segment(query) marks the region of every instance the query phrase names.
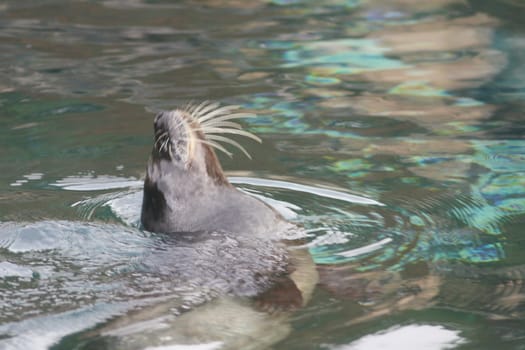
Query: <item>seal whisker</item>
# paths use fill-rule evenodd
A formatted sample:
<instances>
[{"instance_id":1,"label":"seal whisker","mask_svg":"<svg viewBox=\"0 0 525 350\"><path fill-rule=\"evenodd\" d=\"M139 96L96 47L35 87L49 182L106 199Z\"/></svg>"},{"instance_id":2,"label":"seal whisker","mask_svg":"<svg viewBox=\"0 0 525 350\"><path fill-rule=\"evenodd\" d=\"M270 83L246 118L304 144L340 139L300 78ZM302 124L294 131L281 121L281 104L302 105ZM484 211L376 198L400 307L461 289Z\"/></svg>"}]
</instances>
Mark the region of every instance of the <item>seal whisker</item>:
<instances>
[{"instance_id":1,"label":"seal whisker","mask_svg":"<svg viewBox=\"0 0 525 350\"><path fill-rule=\"evenodd\" d=\"M230 152L220 144L217 142L210 140L197 139L197 143L198 142L205 144L206 144L223 152L231 158L232 158L233 154Z\"/></svg>"},{"instance_id":2,"label":"seal whisker","mask_svg":"<svg viewBox=\"0 0 525 350\"><path fill-rule=\"evenodd\" d=\"M202 115L200 115L192 114L192 115L198 122L200 124L215 117L223 115L229 112L237 109L241 107L239 106L225 106L211 111L206 114Z\"/></svg>"},{"instance_id":3,"label":"seal whisker","mask_svg":"<svg viewBox=\"0 0 525 350\"><path fill-rule=\"evenodd\" d=\"M252 159L251 155L246 151L246 149L237 142L233 140L223 136L217 135L207 135L207 138L211 140L218 141L220 141L228 143L239 149L250 159Z\"/></svg>"},{"instance_id":4,"label":"seal whisker","mask_svg":"<svg viewBox=\"0 0 525 350\"><path fill-rule=\"evenodd\" d=\"M224 121L222 122L213 123L202 125L201 124L201 128L204 130L210 127L223 128L228 127L236 129L242 129L242 127L240 124L233 122Z\"/></svg>"},{"instance_id":5,"label":"seal whisker","mask_svg":"<svg viewBox=\"0 0 525 350\"><path fill-rule=\"evenodd\" d=\"M163 130L160 130L156 131L155 135L155 139L159 139L157 138L161 137L165 136L168 132Z\"/></svg>"},{"instance_id":6,"label":"seal whisker","mask_svg":"<svg viewBox=\"0 0 525 350\"><path fill-rule=\"evenodd\" d=\"M160 148L161 151L164 150L166 151L169 144L171 143L169 138L166 138L162 144Z\"/></svg>"},{"instance_id":7,"label":"seal whisker","mask_svg":"<svg viewBox=\"0 0 525 350\"><path fill-rule=\"evenodd\" d=\"M195 109L197 107L193 102L193 100L190 100L190 101L186 103L182 109L182 111L184 111L190 114L191 114L191 111Z\"/></svg>"},{"instance_id":8,"label":"seal whisker","mask_svg":"<svg viewBox=\"0 0 525 350\"><path fill-rule=\"evenodd\" d=\"M184 111L188 112L190 115L193 114L198 114L198 111L202 109L207 106L210 102L207 100L206 100L197 105L195 104L191 104L187 105Z\"/></svg>"},{"instance_id":9,"label":"seal whisker","mask_svg":"<svg viewBox=\"0 0 525 350\"><path fill-rule=\"evenodd\" d=\"M165 132L163 133L159 136L156 138L155 144L154 142L154 147L157 147L158 143L164 140L164 138L168 136L168 132Z\"/></svg>"},{"instance_id":10,"label":"seal whisker","mask_svg":"<svg viewBox=\"0 0 525 350\"><path fill-rule=\"evenodd\" d=\"M196 116L198 119L198 116L204 115L213 110L219 108L220 104L216 102L215 103L208 101L204 101L206 102L201 103L198 107L192 110L190 114Z\"/></svg>"},{"instance_id":11,"label":"seal whisker","mask_svg":"<svg viewBox=\"0 0 525 350\"><path fill-rule=\"evenodd\" d=\"M165 133L164 131L161 135L160 131L158 134L160 135L156 135L156 138L157 140L164 137L168 135L168 134L167 130Z\"/></svg>"},{"instance_id":12,"label":"seal whisker","mask_svg":"<svg viewBox=\"0 0 525 350\"><path fill-rule=\"evenodd\" d=\"M224 133L229 134L234 134L247 137L252 139L260 143L263 141L257 136L247 131L243 130L234 129L222 128L213 127L209 127L204 129L200 128L194 129L194 131L199 131L206 132L206 135L215 134L219 133L220 134Z\"/></svg>"},{"instance_id":13,"label":"seal whisker","mask_svg":"<svg viewBox=\"0 0 525 350\"><path fill-rule=\"evenodd\" d=\"M257 115L250 113L232 113L234 114L229 114L216 117L217 118L206 120L208 121L200 122L202 126L206 125L210 125L215 123L224 121L232 119L236 119L247 118L255 117Z\"/></svg>"}]
</instances>

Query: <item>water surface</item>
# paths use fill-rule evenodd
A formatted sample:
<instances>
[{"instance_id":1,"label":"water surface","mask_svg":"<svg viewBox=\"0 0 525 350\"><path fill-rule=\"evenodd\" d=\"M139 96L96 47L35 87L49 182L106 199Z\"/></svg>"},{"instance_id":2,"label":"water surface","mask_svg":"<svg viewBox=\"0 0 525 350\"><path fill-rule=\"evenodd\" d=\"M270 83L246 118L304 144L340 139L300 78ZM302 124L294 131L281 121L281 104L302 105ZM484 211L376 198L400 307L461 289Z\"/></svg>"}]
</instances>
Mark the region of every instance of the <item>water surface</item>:
<instances>
[{"instance_id":1,"label":"water surface","mask_svg":"<svg viewBox=\"0 0 525 350\"><path fill-rule=\"evenodd\" d=\"M164 315L177 319L201 303L212 318L232 312L241 323L254 316L251 310L226 301L214 304L215 297L231 291L219 281L234 261L186 276L176 263L189 253L182 242L168 255L165 240L138 229L142 178L152 142L152 113L192 101L213 100L244 106L258 115L243 125L263 139L262 145L243 141L253 160L238 154L220 159L235 185L275 207L288 219L304 228L304 243L316 264L320 279L308 304L285 318L260 319L249 335L261 340L259 345L276 349L371 349L385 341L394 348L443 349L525 349L525 266L523 230L525 222L525 143L523 121L525 90L523 4L516 1L439 0L429 1L329 0L79 1L5 1L0 7L0 345L8 349L85 348L99 344L90 338L92 330L144 306L165 301ZM235 249L235 236L209 241L208 251ZM203 348L220 348L221 342L198 340ZM261 267L274 264L261 257ZM156 346L146 340L143 348ZM180 277L186 284L173 283Z\"/></svg>"}]
</instances>

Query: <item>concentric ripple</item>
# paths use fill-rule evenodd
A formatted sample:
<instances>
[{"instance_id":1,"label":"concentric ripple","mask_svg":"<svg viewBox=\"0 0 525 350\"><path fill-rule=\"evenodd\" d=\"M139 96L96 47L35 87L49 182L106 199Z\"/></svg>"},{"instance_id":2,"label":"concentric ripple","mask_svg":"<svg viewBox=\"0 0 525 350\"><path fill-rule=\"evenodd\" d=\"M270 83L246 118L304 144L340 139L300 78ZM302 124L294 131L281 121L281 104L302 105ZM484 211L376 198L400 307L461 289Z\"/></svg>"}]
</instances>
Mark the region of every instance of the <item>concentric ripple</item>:
<instances>
[{"instance_id":1,"label":"concentric ripple","mask_svg":"<svg viewBox=\"0 0 525 350\"><path fill-rule=\"evenodd\" d=\"M279 274L284 266L280 261L284 253L277 248L269 248L252 237L235 237L225 234L202 237L176 237L170 240L141 231L139 222L142 193L139 180L91 175L64 178L51 184L66 191L75 191L87 194L88 198L72 203L85 222L45 221L30 223L0 223L0 255L5 261L0 266L0 281L9 288L0 289L2 299L7 301L2 314L11 323L0 330L13 341L31 317L43 318L48 313L62 315L56 320L85 314L87 328L96 325L87 319L102 321L112 315L87 312L73 312L94 305L120 303L116 315L162 297L178 300L175 309L183 310L212 299L214 295L232 292L238 295L253 295L267 281L243 279L237 286L232 280L243 260L257 262L254 268ZM307 184L300 179L274 179L236 176L229 178L239 189L266 202L286 218L298 225L298 229L282 238L301 239L321 271L321 284L334 293L348 296L349 288L355 288L356 279L369 279L363 292L353 296L364 306L379 308L398 303L404 285L398 274L408 267L424 260L435 273L442 273L443 267L455 262L469 263L498 261L504 257L503 245L495 240L488 240L476 230L451 228L450 224L421 210L388 203L332 186ZM438 280L428 276L429 291L426 295L435 296ZM384 284L379 295L371 285L378 281ZM82 330L65 327L61 336ZM383 277L365 277L377 270ZM100 220L118 222L122 224L103 224ZM36 327L36 331L44 334L46 330ZM195 240L199 240L199 249L195 249ZM340 284L341 278L352 280Z\"/></svg>"}]
</instances>

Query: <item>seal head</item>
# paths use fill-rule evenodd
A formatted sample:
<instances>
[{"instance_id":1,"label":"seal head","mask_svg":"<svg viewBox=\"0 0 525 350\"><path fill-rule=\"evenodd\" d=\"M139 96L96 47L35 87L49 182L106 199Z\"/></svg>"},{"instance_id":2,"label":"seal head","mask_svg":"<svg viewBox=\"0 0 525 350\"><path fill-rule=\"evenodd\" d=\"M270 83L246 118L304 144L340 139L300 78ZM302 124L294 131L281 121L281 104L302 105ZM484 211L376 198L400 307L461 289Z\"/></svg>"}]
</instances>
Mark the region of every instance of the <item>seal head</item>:
<instances>
[{"instance_id":1,"label":"seal head","mask_svg":"<svg viewBox=\"0 0 525 350\"><path fill-rule=\"evenodd\" d=\"M192 106L158 113L154 120L155 141L148 164L144 188L141 221L144 228L149 231L169 233L176 232L219 231L254 234L274 231L283 220L275 211L262 202L238 190L229 183L216 156L214 149L220 150L231 156L230 152L219 142L227 143L240 149L249 157L248 152L236 141L223 135L232 134L248 137L260 142L258 137L242 129L240 125L232 120L254 116L250 114L237 112L238 106L219 107L218 103L205 102L197 106Z\"/></svg>"}]
</instances>

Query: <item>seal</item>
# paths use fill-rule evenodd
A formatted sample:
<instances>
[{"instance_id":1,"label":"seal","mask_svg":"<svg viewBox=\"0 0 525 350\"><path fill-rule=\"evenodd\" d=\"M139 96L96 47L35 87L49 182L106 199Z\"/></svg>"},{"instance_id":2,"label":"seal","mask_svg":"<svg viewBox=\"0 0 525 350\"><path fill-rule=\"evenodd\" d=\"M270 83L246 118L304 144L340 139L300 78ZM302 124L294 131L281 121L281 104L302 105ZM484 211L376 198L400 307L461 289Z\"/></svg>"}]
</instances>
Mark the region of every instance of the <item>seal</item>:
<instances>
[{"instance_id":1,"label":"seal","mask_svg":"<svg viewBox=\"0 0 525 350\"><path fill-rule=\"evenodd\" d=\"M141 300L142 305L85 334L87 347L135 350L148 348L185 348L192 345L196 348L247 349L266 349L285 338L292 330L290 316L294 310L305 305L309 300L318 281L316 267L307 249L293 244L289 233L297 234L298 227L288 222L275 210L260 200L232 186L225 175L215 152L219 150L231 156L224 144L236 147L249 157L249 153L236 141L228 137L232 135L247 137L260 142L258 137L242 129L236 119L252 117L252 114L240 112L238 106L221 106L217 103L205 102L200 104L158 113L154 119L154 143L148 163L144 185L141 221L143 228L156 234L146 236L152 240L133 263L154 280L169 280L172 286L165 285L156 298ZM157 295L154 284L152 294Z\"/></svg>"},{"instance_id":2,"label":"seal","mask_svg":"<svg viewBox=\"0 0 525 350\"><path fill-rule=\"evenodd\" d=\"M148 164L144 187L141 220L143 228L149 231L160 233L191 232L224 232L255 235L270 235L286 223L276 211L261 201L240 191L229 183L223 171L214 149L220 150L229 156L233 155L220 142L229 144L239 149L247 156L251 158L248 152L237 142L223 134L243 136L261 142L260 138L242 129L235 119L254 117L253 114L238 112L240 106L226 106L220 107L218 103L205 102L200 104L158 113L154 120L154 144Z\"/></svg>"},{"instance_id":3,"label":"seal","mask_svg":"<svg viewBox=\"0 0 525 350\"><path fill-rule=\"evenodd\" d=\"M212 233L231 238L238 242L238 249L230 253L233 265L227 268L231 273L223 278L230 284L234 294L245 296L258 296L258 305L282 308L301 306L305 300L303 293L297 289L300 284L290 279L291 274L298 269L296 262L304 260L297 252L286 254L289 249L281 249L287 233L297 229L272 208L260 200L237 189L228 182L214 149L233 155L220 142L229 144L239 149L250 159L250 154L236 141L224 135L228 134L242 136L261 142L260 138L242 128L236 119L254 117L254 114L239 112L239 106L221 106L217 103L204 102L200 104L158 113L154 119L154 144L148 163L144 187L141 220L143 228L151 232L172 234L177 233L176 237L185 237L188 232L194 237L205 237ZM226 267L228 262L224 259L215 263ZM191 258L185 257L185 261L199 260L199 257ZM239 270L241 260L245 262ZM234 271L244 271L239 274ZM196 266L190 270L197 270Z\"/></svg>"}]
</instances>

